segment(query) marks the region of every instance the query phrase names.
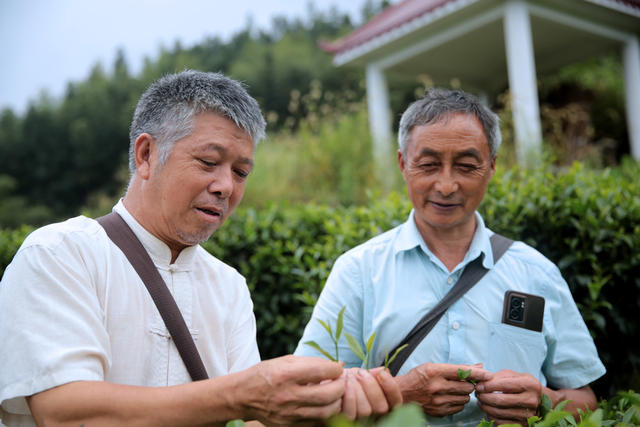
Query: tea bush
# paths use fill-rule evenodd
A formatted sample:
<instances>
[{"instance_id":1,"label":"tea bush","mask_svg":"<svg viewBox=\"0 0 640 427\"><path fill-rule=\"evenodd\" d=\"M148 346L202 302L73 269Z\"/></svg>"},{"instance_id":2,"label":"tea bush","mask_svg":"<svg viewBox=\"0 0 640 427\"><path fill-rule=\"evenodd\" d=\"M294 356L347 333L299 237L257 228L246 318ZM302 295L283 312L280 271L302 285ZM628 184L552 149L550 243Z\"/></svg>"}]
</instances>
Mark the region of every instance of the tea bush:
<instances>
[{"instance_id":1,"label":"tea bush","mask_svg":"<svg viewBox=\"0 0 640 427\"><path fill-rule=\"evenodd\" d=\"M546 166L534 171L514 169L496 173L480 209L488 226L496 232L524 241L538 249L559 266L589 327L608 372L594 387L599 395L608 396L616 390L640 387L640 332L637 318L640 304L640 164L628 161L618 168L599 171L587 170L577 164L568 170L556 171ZM341 253L366 240L405 221L411 207L406 195L394 193L383 198L372 193L368 206L331 207L318 205L267 205L261 208L240 208L204 246L211 253L238 269L246 278L252 293L258 325L258 340L262 357L268 358L292 352L295 347L334 261ZM1 273L29 229L0 231L0 271Z\"/></svg>"},{"instance_id":2,"label":"tea bush","mask_svg":"<svg viewBox=\"0 0 640 427\"><path fill-rule=\"evenodd\" d=\"M570 170L552 171L548 166L532 171L513 169L495 175L480 210L490 228L509 237L522 240L537 248L559 266L573 293L609 373L596 384L597 391L606 396L618 389L640 385L640 345L637 313L640 308L640 213L640 164L627 161L621 168L598 171L586 170L576 163ZM239 270L247 278L254 300L259 332L259 344L263 357L272 357L293 351L334 260L346 250L405 221L411 207L406 195L395 194L381 199L372 196L367 207L281 206L270 205L262 209L241 209L204 247Z\"/></svg>"}]
</instances>

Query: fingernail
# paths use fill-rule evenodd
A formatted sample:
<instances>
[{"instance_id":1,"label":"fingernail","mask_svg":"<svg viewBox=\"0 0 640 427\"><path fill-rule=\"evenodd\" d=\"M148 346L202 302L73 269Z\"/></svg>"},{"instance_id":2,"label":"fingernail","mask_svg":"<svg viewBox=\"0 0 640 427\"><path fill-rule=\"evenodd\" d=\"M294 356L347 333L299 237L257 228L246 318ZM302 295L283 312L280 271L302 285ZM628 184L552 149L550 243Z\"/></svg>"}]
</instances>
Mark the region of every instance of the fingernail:
<instances>
[{"instance_id":1,"label":"fingernail","mask_svg":"<svg viewBox=\"0 0 640 427\"><path fill-rule=\"evenodd\" d=\"M367 378L371 376L369 372L365 369L359 369L358 374L359 375L364 378Z\"/></svg>"},{"instance_id":2,"label":"fingernail","mask_svg":"<svg viewBox=\"0 0 640 427\"><path fill-rule=\"evenodd\" d=\"M485 388L483 384L476 384L475 389L478 392L484 392L484 390Z\"/></svg>"}]
</instances>

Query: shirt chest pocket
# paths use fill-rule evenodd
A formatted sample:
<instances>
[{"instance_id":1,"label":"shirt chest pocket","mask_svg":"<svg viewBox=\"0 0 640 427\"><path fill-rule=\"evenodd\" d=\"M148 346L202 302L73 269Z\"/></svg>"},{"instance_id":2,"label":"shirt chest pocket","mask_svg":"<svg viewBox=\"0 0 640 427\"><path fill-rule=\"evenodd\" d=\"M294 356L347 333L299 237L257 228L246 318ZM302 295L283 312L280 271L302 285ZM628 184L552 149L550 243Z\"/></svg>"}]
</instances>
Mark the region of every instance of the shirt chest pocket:
<instances>
[{"instance_id":1,"label":"shirt chest pocket","mask_svg":"<svg viewBox=\"0 0 640 427\"><path fill-rule=\"evenodd\" d=\"M489 351L489 362L485 368L493 372L496 372L503 369L509 369L517 372L528 373L539 379L541 374L541 368L547 353L546 342L542 333L501 323L489 322L490 333L488 345Z\"/></svg>"},{"instance_id":2,"label":"shirt chest pocket","mask_svg":"<svg viewBox=\"0 0 640 427\"><path fill-rule=\"evenodd\" d=\"M151 352L146 356L150 359L147 365L147 371L148 385L158 387L184 383L190 381L190 377L176 347L172 343L173 339L165 327L161 327L158 325L149 326L148 332L148 336L151 341ZM190 334L197 346L198 336L198 330L189 327Z\"/></svg>"}]
</instances>

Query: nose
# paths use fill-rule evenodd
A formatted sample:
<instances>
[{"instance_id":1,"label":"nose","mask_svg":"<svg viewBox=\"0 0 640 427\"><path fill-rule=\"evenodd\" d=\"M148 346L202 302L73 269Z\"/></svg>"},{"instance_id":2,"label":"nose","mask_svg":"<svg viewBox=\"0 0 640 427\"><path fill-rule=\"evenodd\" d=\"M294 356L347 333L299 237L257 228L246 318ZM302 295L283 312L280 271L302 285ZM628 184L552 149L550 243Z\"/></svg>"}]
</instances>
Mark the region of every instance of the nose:
<instances>
[{"instance_id":1,"label":"nose","mask_svg":"<svg viewBox=\"0 0 640 427\"><path fill-rule=\"evenodd\" d=\"M456 178L452 172L451 168L445 167L438 176L434 187L437 192L444 197L448 197L454 194L459 188L459 184Z\"/></svg>"},{"instance_id":2,"label":"nose","mask_svg":"<svg viewBox=\"0 0 640 427\"><path fill-rule=\"evenodd\" d=\"M233 191L233 172L230 167L220 167L216 169L216 172L212 179L207 188L208 191L222 199L227 199L232 195Z\"/></svg>"}]
</instances>

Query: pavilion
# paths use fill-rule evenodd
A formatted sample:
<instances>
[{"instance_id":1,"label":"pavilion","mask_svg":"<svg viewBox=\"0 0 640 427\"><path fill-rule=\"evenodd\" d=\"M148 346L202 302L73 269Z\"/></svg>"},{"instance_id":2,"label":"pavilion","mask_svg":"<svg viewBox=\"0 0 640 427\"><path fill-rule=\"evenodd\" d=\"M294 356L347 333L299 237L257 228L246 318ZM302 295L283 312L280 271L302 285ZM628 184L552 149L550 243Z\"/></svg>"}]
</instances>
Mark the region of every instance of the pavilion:
<instances>
[{"instance_id":1,"label":"pavilion","mask_svg":"<svg viewBox=\"0 0 640 427\"><path fill-rule=\"evenodd\" d=\"M387 153L392 134L387 77L387 72L415 76L426 74L437 84L445 84L455 77L463 83L463 87L487 100L508 87L512 104L517 158L520 163L525 163L531 152L540 152L542 138L537 87L537 75L575 62L616 52L621 52L624 73L626 116L632 158L640 158L640 0L403 0L390 6L345 37L331 43L321 43L321 48L333 54L334 65L363 67L365 71L370 127L374 142L374 154L378 160Z\"/></svg>"}]
</instances>

